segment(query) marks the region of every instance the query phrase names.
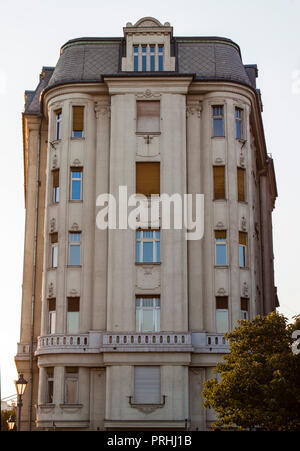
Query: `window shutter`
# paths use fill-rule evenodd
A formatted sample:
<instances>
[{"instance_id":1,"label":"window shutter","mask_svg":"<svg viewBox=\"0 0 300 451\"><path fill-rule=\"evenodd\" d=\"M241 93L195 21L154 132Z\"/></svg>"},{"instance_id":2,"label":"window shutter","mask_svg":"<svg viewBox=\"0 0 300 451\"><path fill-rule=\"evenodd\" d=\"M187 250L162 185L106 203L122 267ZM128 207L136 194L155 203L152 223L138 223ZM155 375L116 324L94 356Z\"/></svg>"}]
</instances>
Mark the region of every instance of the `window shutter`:
<instances>
[{"instance_id":1,"label":"window shutter","mask_svg":"<svg viewBox=\"0 0 300 451\"><path fill-rule=\"evenodd\" d=\"M241 298L241 310L246 311L248 311L248 299L246 298Z\"/></svg>"},{"instance_id":2,"label":"window shutter","mask_svg":"<svg viewBox=\"0 0 300 451\"><path fill-rule=\"evenodd\" d=\"M160 367L144 367L138 366L134 368L134 403L139 404L157 404L161 403L160 384Z\"/></svg>"},{"instance_id":3,"label":"window shutter","mask_svg":"<svg viewBox=\"0 0 300 451\"><path fill-rule=\"evenodd\" d=\"M247 233L245 232L239 232L239 244L241 245L245 245L246 247L247 243Z\"/></svg>"},{"instance_id":4,"label":"window shutter","mask_svg":"<svg viewBox=\"0 0 300 451\"><path fill-rule=\"evenodd\" d=\"M73 106L73 131L83 131L84 119L84 107L82 106Z\"/></svg>"},{"instance_id":5,"label":"window shutter","mask_svg":"<svg viewBox=\"0 0 300 451\"><path fill-rule=\"evenodd\" d=\"M151 196L151 194L160 194L160 163L154 162L148 163L136 163L136 194L142 194L146 196Z\"/></svg>"},{"instance_id":6,"label":"window shutter","mask_svg":"<svg viewBox=\"0 0 300 451\"><path fill-rule=\"evenodd\" d=\"M53 188L59 187L59 169L55 169L57 170L52 171L53 181Z\"/></svg>"},{"instance_id":7,"label":"window shutter","mask_svg":"<svg viewBox=\"0 0 300 451\"><path fill-rule=\"evenodd\" d=\"M73 298L68 298L68 312L79 312L79 304L80 298L78 297L71 297Z\"/></svg>"},{"instance_id":8,"label":"window shutter","mask_svg":"<svg viewBox=\"0 0 300 451\"><path fill-rule=\"evenodd\" d=\"M57 243L58 241L58 234L56 231L55 233L51 233L50 236L51 244Z\"/></svg>"},{"instance_id":9,"label":"window shutter","mask_svg":"<svg viewBox=\"0 0 300 451\"><path fill-rule=\"evenodd\" d=\"M214 199L225 199L225 166L215 166L213 167L214 179Z\"/></svg>"},{"instance_id":10,"label":"window shutter","mask_svg":"<svg viewBox=\"0 0 300 451\"><path fill-rule=\"evenodd\" d=\"M55 311L56 309L56 299L54 298L50 299L48 301L48 308L49 312L51 311Z\"/></svg>"},{"instance_id":11,"label":"window shutter","mask_svg":"<svg viewBox=\"0 0 300 451\"><path fill-rule=\"evenodd\" d=\"M242 168L237 168L237 174L238 192L238 201L245 201L245 170Z\"/></svg>"},{"instance_id":12,"label":"window shutter","mask_svg":"<svg viewBox=\"0 0 300 451\"><path fill-rule=\"evenodd\" d=\"M228 309L228 297L226 296L220 296L216 297L216 309Z\"/></svg>"},{"instance_id":13,"label":"window shutter","mask_svg":"<svg viewBox=\"0 0 300 451\"><path fill-rule=\"evenodd\" d=\"M160 101L137 101L137 132L156 133L160 131Z\"/></svg>"},{"instance_id":14,"label":"window shutter","mask_svg":"<svg viewBox=\"0 0 300 451\"><path fill-rule=\"evenodd\" d=\"M226 230L216 230L215 233L215 238L218 239L226 239Z\"/></svg>"}]
</instances>

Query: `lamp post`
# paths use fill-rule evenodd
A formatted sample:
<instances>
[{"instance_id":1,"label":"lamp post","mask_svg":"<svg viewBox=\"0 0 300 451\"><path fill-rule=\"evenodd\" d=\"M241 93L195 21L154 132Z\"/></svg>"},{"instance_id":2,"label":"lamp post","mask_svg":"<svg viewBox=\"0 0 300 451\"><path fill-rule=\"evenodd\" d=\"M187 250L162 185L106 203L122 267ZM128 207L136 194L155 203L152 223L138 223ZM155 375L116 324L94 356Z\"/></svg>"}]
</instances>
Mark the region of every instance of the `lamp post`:
<instances>
[{"instance_id":1,"label":"lamp post","mask_svg":"<svg viewBox=\"0 0 300 451\"><path fill-rule=\"evenodd\" d=\"M22 401L23 395L25 391L27 385L27 381L24 378L22 372L19 376L19 378L15 383L16 388L17 392L17 405L18 409L17 424L17 430L20 431L21 429L21 410L23 405Z\"/></svg>"},{"instance_id":2,"label":"lamp post","mask_svg":"<svg viewBox=\"0 0 300 451\"><path fill-rule=\"evenodd\" d=\"M13 430L15 425L15 419L13 415L11 415L7 421L9 431Z\"/></svg>"}]
</instances>

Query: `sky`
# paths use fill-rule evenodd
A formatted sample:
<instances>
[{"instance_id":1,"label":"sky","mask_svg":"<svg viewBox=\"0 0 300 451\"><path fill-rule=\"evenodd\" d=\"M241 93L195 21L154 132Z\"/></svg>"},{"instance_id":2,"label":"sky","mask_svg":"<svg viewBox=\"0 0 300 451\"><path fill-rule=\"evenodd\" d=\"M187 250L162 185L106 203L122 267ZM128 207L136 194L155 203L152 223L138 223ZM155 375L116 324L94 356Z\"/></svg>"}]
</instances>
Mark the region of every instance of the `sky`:
<instances>
[{"instance_id":1,"label":"sky","mask_svg":"<svg viewBox=\"0 0 300 451\"><path fill-rule=\"evenodd\" d=\"M83 0L12 0L1 2L0 33L0 121L2 132L0 144L2 167L0 186L2 213L0 222L3 252L0 261L1 287L0 317L1 393L3 398L15 392L13 381L17 376L14 361L19 338L24 242L24 188L21 116L24 106L24 91L36 89L42 66L55 66L59 56L59 49L68 39L90 36L123 36L123 28L128 21L134 23L142 17L153 16L163 23L167 21L173 26L175 36L218 36L230 38L240 46L244 64L257 64L259 71L258 86L261 90L264 107L263 118L268 153L273 154L279 195L273 215L273 229L275 264L275 275L280 305L279 311L291 320L293 316L300 313L299 266L300 242L294 233L300 223L299 183L300 171L300 140L294 133L300 129L300 0L198 0L152 0L147 7L144 2L133 0Z\"/></svg>"}]
</instances>

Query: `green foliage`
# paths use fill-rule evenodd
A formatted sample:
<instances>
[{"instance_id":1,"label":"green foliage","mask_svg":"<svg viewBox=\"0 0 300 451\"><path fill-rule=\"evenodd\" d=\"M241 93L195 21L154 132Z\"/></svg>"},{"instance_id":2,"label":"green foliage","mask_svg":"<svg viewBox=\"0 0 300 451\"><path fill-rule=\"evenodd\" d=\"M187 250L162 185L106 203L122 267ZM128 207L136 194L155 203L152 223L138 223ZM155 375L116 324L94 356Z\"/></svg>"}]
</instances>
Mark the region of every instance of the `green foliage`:
<instances>
[{"instance_id":1,"label":"green foliage","mask_svg":"<svg viewBox=\"0 0 300 451\"><path fill-rule=\"evenodd\" d=\"M213 379L207 381L204 386L203 394L205 407L215 409L218 419L214 427L237 427L241 429L251 429L259 427L265 430L287 431L300 430L300 354L294 354L291 349L292 339L291 335L293 330L300 329L300 316L296 317L294 325L287 325L287 318L275 312L265 316L258 316L252 321L241 320L238 326L233 332L226 334L230 345L230 353L224 357L223 362L217 364L215 372L220 374L220 381Z\"/></svg>"}]
</instances>

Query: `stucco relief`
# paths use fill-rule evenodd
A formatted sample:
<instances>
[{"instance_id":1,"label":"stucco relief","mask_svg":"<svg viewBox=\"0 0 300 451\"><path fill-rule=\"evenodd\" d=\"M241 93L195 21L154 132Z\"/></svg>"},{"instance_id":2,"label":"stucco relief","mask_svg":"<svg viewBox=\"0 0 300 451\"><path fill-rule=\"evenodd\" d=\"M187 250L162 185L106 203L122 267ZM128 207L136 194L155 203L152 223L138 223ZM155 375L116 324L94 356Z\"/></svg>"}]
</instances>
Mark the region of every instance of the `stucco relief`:
<instances>
[{"instance_id":1,"label":"stucco relief","mask_svg":"<svg viewBox=\"0 0 300 451\"><path fill-rule=\"evenodd\" d=\"M137 270L136 285L138 288L147 290L152 289L159 288L160 286L160 268L159 266L149 265L150 266L146 265L145 266L141 266L137 267Z\"/></svg>"},{"instance_id":2,"label":"stucco relief","mask_svg":"<svg viewBox=\"0 0 300 451\"><path fill-rule=\"evenodd\" d=\"M148 134L150 135L138 136L137 135L137 140L136 155L139 157L143 157L147 158L152 157L158 157L160 154L160 148L159 137Z\"/></svg>"}]
</instances>

